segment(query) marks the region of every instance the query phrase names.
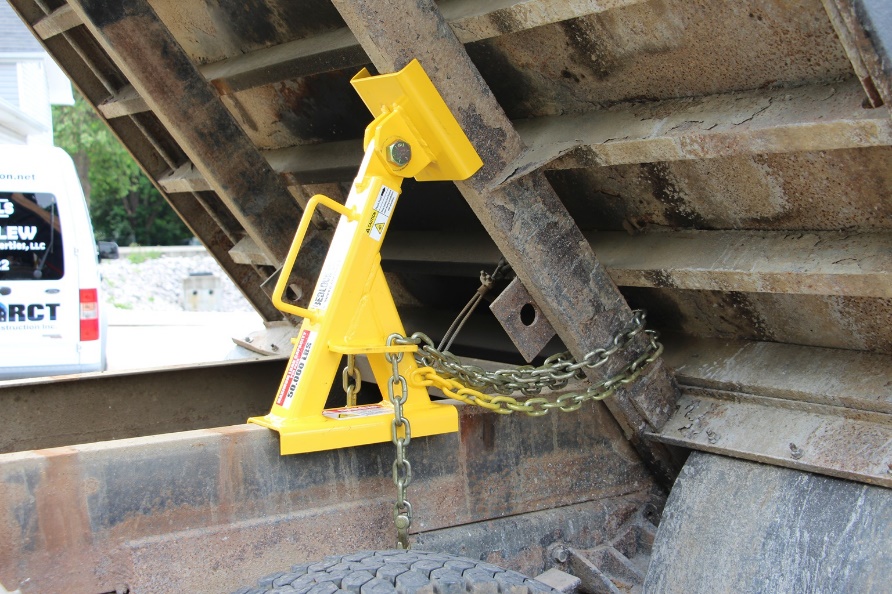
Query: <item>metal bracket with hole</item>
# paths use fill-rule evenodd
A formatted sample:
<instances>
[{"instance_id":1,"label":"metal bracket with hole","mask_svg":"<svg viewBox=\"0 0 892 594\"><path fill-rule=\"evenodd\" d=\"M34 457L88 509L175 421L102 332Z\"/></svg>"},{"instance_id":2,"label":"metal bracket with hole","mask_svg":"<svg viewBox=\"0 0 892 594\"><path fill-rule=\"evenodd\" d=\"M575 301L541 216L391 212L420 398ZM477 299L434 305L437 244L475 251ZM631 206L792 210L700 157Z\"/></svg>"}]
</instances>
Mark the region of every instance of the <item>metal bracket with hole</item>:
<instances>
[{"instance_id":1,"label":"metal bracket with hole","mask_svg":"<svg viewBox=\"0 0 892 594\"><path fill-rule=\"evenodd\" d=\"M515 278L508 286L491 304L490 308L526 361L531 362L555 335L555 331L519 278Z\"/></svg>"}]
</instances>

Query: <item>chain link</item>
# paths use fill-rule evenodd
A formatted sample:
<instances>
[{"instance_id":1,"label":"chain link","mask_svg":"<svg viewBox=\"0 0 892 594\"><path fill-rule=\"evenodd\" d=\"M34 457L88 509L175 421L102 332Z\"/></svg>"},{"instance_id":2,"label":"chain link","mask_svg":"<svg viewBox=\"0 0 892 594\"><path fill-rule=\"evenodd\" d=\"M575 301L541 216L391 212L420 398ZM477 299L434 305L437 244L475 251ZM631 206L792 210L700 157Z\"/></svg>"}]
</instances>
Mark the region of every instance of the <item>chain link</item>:
<instances>
[{"instance_id":1,"label":"chain link","mask_svg":"<svg viewBox=\"0 0 892 594\"><path fill-rule=\"evenodd\" d=\"M431 339L422 333L415 333L410 337L392 337L395 344L416 344L421 347L416 356L419 368L414 371L411 379L420 385L437 387L448 396L466 403L480 406L501 414L520 412L530 416L543 416L555 408L567 413L577 410L587 401L603 400L613 394L619 385L627 385L635 381L649 364L658 358L663 350L656 331L645 329L646 313L642 310L635 310L629 324L613 337L607 348L600 348L588 353L582 360L576 361L568 351L547 358L541 367L526 366L489 372L477 366L464 364L449 352L436 350ZM637 335L645 333L649 340L643 353L617 373L588 387L584 392L564 394L553 400L536 396L546 389L553 391L565 388L571 379L585 379L584 370L602 367L618 352L626 349ZM510 396L514 391L532 397L521 402Z\"/></svg>"},{"instance_id":2,"label":"chain link","mask_svg":"<svg viewBox=\"0 0 892 594\"><path fill-rule=\"evenodd\" d=\"M393 481L397 489L397 498L393 512L394 522L397 532L397 548L406 550L410 548L408 534L412 519L412 505L406 498L407 487L412 481L412 467L405 454L411 441L411 427L409 421L403 413L403 406L406 402L408 397L408 384L406 378L399 372L399 364L403 356L402 352L397 353L387 352L384 357L392 366L392 376L388 386L388 397L394 409L394 415L391 431L392 440L396 448L396 457L392 466ZM387 340L387 347L392 346L403 338L398 334L391 334ZM399 386L400 392L398 397L395 392L395 386ZM401 428L403 435L399 436Z\"/></svg>"},{"instance_id":3,"label":"chain link","mask_svg":"<svg viewBox=\"0 0 892 594\"><path fill-rule=\"evenodd\" d=\"M346 407L353 407L357 405L357 398L360 391L362 378L359 368L355 366L355 355L347 355L347 362L342 371L342 382L343 388L346 394Z\"/></svg>"}]
</instances>

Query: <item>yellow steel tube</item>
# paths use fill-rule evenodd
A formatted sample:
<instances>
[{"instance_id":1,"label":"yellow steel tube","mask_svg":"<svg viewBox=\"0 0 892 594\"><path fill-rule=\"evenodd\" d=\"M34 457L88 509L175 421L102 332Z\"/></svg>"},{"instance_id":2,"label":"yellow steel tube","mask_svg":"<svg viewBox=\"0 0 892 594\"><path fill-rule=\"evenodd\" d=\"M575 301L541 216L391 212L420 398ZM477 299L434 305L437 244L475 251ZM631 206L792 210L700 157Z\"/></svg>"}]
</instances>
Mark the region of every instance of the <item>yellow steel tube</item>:
<instances>
[{"instance_id":1,"label":"yellow steel tube","mask_svg":"<svg viewBox=\"0 0 892 594\"><path fill-rule=\"evenodd\" d=\"M302 217L272 294L272 302L277 309L317 322L321 314L311 310L287 303L282 298L299 251L315 210L321 204L339 213L352 221L358 220L359 214L356 210L347 207L324 195L317 194L310 199Z\"/></svg>"}]
</instances>

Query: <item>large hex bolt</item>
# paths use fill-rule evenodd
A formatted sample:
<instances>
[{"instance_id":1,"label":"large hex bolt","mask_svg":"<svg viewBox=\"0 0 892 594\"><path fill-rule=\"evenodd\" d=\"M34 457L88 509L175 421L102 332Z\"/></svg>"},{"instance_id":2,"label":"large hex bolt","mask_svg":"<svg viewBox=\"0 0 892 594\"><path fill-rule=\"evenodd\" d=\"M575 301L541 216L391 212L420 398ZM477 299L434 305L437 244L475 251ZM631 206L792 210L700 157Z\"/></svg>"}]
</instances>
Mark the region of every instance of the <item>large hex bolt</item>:
<instances>
[{"instance_id":1,"label":"large hex bolt","mask_svg":"<svg viewBox=\"0 0 892 594\"><path fill-rule=\"evenodd\" d=\"M406 142L402 140L397 140L388 146L386 151L387 159L391 164L401 168L406 166L411 161L411 146Z\"/></svg>"}]
</instances>

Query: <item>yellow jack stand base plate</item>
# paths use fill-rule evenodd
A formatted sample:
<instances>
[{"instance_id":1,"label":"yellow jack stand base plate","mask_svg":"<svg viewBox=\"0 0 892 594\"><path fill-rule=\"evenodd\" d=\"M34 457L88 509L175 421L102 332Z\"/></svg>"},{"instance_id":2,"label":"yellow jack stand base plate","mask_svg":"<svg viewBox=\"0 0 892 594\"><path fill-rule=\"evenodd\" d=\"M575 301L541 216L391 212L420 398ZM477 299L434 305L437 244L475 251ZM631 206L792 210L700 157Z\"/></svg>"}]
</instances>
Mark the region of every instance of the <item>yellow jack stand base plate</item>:
<instances>
[{"instance_id":1,"label":"yellow jack stand base plate","mask_svg":"<svg viewBox=\"0 0 892 594\"><path fill-rule=\"evenodd\" d=\"M379 404L327 409L319 416L287 419L270 414L262 417L252 417L249 422L275 430L280 434L280 451L282 455L305 453L377 443L390 442L392 438L393 407L383 402ZM405 415L410 422L412 438L455 432L459 429L457 410L453 405L430 402L418 407L406 406Z\"/></svg>"}]
</instances>

